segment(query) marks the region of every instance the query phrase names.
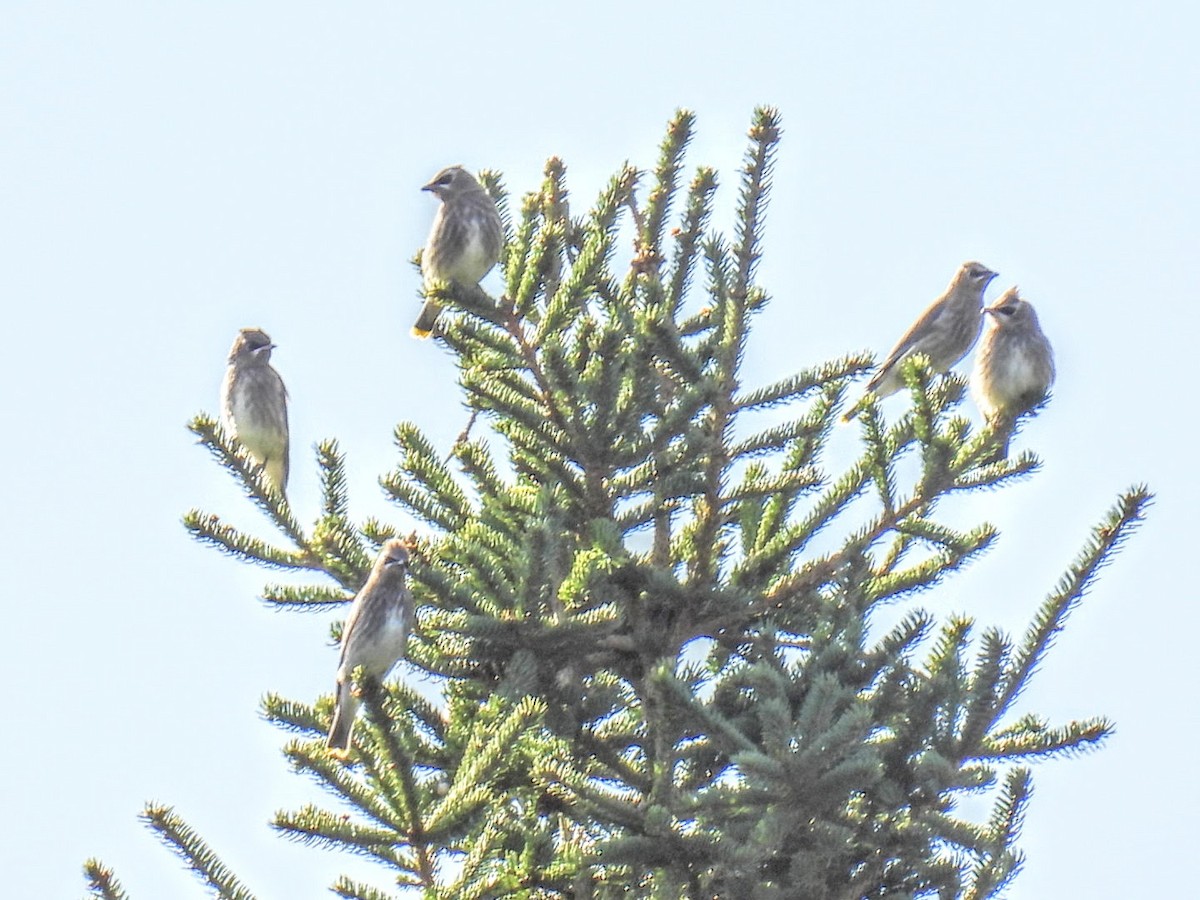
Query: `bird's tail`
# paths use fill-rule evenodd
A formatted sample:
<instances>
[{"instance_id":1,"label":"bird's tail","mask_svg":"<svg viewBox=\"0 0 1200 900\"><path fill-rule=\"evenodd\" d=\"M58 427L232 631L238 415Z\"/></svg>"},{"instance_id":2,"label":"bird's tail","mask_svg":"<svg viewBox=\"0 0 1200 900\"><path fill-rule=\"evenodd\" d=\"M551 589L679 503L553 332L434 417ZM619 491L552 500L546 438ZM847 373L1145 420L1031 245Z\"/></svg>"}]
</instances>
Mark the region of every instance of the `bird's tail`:
<instances>
[{"instance_id":1,"label":"bird's tail","mask_svg":"<svg viewBox=\"0 0 1200 900\"><path fill-rule=\"evenodd\" d=\"M411 329L414 337L425 339L431 335L441 310L440 306L434 300L427 300L422 309L416 322Z\"/></svg>"},{"instance_id":2,"label":"bird's tail","mask_svg":"<svg viewBox=\"0 0 1200 900\"><path fill-rule=\"evenodd\" d=\"M338 684L337 702L326 746L337 755L343 756L348 752L354 720L357 709L357 704L352 692L348 678Z\"/></svg>"},{"instance_id":3,"label":"bird's tail","mask_svg":"<svg viewBox=\"0 0 1200 900\"><path fill-rule=\"evenodd\" d=\"M286 496L286 486L288 473L285 461L279 457L272 459L268 459L265 465L267 476L281 496Z\"/></svg>"},{"instance_id":4,"label":"bird's tail","mask_svg":"<svg viewBox=\"0 0 1200 900\"><path fill-rule=\"evenodd\" d=\"M989 423L993 429L995 444L995 450L983 461L986 465L1002 461L1008 458L1011 440L1015 432L1016 420L1011 414L1000 413L992 417Z\"/></svg>"}]
</instances>

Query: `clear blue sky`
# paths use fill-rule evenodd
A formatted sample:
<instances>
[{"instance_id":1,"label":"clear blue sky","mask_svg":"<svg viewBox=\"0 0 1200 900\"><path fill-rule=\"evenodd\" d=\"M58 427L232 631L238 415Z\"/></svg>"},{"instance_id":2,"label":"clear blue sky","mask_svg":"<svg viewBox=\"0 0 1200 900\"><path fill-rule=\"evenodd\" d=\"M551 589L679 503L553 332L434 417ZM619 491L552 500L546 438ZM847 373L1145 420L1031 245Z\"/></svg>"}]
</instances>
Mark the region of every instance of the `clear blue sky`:
<instances>
[{"instance_id":1,"label":"clear blue sky","mask_svg":"<svg viewBox=\"0 0 1200 900\"><path fill-rule=\"evenodd\" d=\"M667 118L681 105L700 116L690 163L718 166L727 211L753 105L777 104L785 125L760 277L775 298L759 321L746 380L761 381L853 349L885 350L964 258L978 258L1002 274L988 296L1018 282L1057 348L1059 378L1052 404L1018 439L1046 459L1037 478L955 508L964 521L993 520L1003 537L986 558L920 602L1019 632L1120 489L1144 479L1160 494L1149 521L1074 615L1023 702L1054 721L1108 714L1119 730L1101 753L1039 767L1022 844L1029 861L1010 898L1177 896L1196 842L1195 592L1189 574L1198 496L1194 458L1195 271L1200 232L1198 12L1189 4L1085 4L687 3L533 4L6 2L0 38L0 291L9 324L3 366L5 507L0 588L9 640L0 658L8 702L0 771L7 825L0 863L10 897L78 896L81 862L94 853L114 865L134 898L205 896L135 817L146 799L173 803L262 897L318 898L341 870L388 887L386 875L360 861L284 843L265 825L275 810L327 798L288 770L278 750L288 738L258 719L257 700L269 689L304 701L332 688L331 616L273 614L255 596L273 577L190 542L178 519L193 504L270 533L183 426L197 410L215 411L225 354L239 326L265 327L292 395L292 503L303 521L317 514L313 442L336 435L350 458L353 512L397 519L375 482L395 461L391 426L412 418L445 447L464 424L450 358L434 344L409 340L418 280L407 261L424 240L435 204L417 189L445 163L500 169L514 195L536 187L547 155L566 160L575 204L588 204L624 159L651 166Z\"/></svg>"}]
</instances>

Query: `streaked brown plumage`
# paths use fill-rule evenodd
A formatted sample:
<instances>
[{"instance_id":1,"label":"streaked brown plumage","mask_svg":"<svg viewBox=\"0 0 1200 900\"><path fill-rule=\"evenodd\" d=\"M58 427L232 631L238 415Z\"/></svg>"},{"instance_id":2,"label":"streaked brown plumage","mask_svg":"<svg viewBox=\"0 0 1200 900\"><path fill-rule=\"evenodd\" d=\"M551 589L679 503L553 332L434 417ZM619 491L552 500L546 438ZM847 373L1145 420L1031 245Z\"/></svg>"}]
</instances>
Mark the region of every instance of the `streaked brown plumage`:
<instances>
[{"instance_id":1,"label":"streaked brown plumage","mask_svg":"<svg viewBox=\"0 0 1200 900\"><path fill-rule=\"evenodd\" d=\"M343 631L337 681L336 706L327 742L328 748L343 755L348 750L358 703L351 685L354 668L361 667L367 676L379 682L404 655L414 614L414 600L405 582L410 558L406 543L399 539L391 539L383 545L366 582L354 599Z\"/></svg>"},{"instance_id":2,"label":"streaked brown plumage","mask_svg":"<svg viewBox=\"0 0 1200 900\"><path fill-rule=\"evenodd\" d=\"M1017 417L1031 409L1045 398L1056 376L1052 348L1041 328L1034 307L1020 296L1015 286L1004 293L995 303L984 310L985 325L971 378L972 393L982 413L1003 437L997 458L1007 456L1008 442Z\"/></svg>"},{"instance_id":3,"label":"streaked brown plumage","mask_svg":"<svg viewBox=\"0 0 1200 900\"><path fill-rule=\"evenodd\" d=\"M427 291L435 282L444 281L470 286L476 285L498 261L503 247L503 226L495 203L487 192L472 175L461 166L450 166L440 172L421 189L434 193L441 201L421 258L422 273ZM427 300L412 330L415 336L425 338L431 334L441 310L435 301Z\"/></svg>"},{"instance_id":4,"label":"streaked brown plumage","mask_svg":"<svg viewBox=\"0 0 1200 900\"><path fill-rule=\"evenodd\" d=\"M971 261L961 264L944 293L929 305L893 348L866 386L865 393L881 398L894 394L903 387L901 364L913 354L921 353L927 356L934 371L944 374L967 354L978 338L982 326L981 315L984 290L996 274L980 263ZM856 415L866 398L862 399L842 417L847 421Z\"/></svg>"},{"instance_id":5,"label":"streaked brown plumage","mask_svg":"<svg viewBox=\"0 0 1200 900\"><path fill-rule=\"evenodd\" d=\"M240 331L229 352L228 365L221 389L221 424L226 433L239 441L249 454L263 466L269 479L281 494L285 492L289 470L289 435L287 411L287 392L281 377L270 364L271 353L275 346L266 332L256 328L245 328Z\"/></svg>"}]
</instances>

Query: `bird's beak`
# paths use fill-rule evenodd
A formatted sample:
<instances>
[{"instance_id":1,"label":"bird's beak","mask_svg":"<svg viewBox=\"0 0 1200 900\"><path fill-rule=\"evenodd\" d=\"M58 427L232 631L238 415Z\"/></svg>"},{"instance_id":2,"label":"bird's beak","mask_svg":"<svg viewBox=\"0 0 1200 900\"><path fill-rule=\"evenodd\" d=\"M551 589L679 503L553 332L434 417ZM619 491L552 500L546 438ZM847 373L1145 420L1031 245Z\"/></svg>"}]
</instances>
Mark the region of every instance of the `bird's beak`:
<instances>
[{"instance_id":1,"label":"bird's beak","mask_svg":"<svg viewBox=\"0 0 1200 900\"><path fill-rule=\"evenodd\" d=\"M998 309L991 307L986 307L983 309L983 313L992 315L994 317L999 315Z\"/></svg>"},{"instance_id":2,"label":"bird's beak","mask_svg":"<svg viewBox=\"0 0 1200 900\"><path fill-rule=\"evenodd\" d=\"M434 192L436 187L436 183L432 181L421 187L421 190L424 191Z\"/></svg>"}]
</instances>

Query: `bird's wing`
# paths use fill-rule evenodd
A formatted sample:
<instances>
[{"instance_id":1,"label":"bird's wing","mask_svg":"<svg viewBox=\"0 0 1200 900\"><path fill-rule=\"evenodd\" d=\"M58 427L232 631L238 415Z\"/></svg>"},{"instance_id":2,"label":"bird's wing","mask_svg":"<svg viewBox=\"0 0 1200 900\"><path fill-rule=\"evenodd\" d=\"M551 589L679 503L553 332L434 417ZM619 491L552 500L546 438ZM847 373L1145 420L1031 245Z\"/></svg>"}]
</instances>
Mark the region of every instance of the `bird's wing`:
<instances>
[{"instance_id":1,"label":"bird's wing","mask_svg":"<svg viewBox=\"0 0 1200 900\"><path fill-rule=\"evenodd\" d=\"M283 480L285 484L288 480L290 465L290 435L287 406L289 397L286 387L281 377L273 370L283 397L282 412L282 420L284 437L282 459ZM283 492L282 484L279 491Z\"/></svg>"},{"instance_id":2,"label":"bird's wing","mask_svg":"<svg viewBox=\"0 0 1200 900\"><path fill-rule=\"evenodd\" d=\"M868 389L874 386L902 359L915 349L918 342L918 335L925 336L936 322L945 313L946 305L943 298L939 299L930 305L903 335L878 369L875 375L868 384Z\"/></svg>"},{"instance_id":3,"label":"bird's wing","mask_svg":"<svg viewBox=\"0 0 1200 900\"><path fill-rule=\"evenodd\" d=\"M356 623L361 614L364 605L360 600L360 596L356 596L353 602L352 607L343 627L339 660L339 668L344 664L349 646L354 637Z\"/></svg>"}]
</instances>

